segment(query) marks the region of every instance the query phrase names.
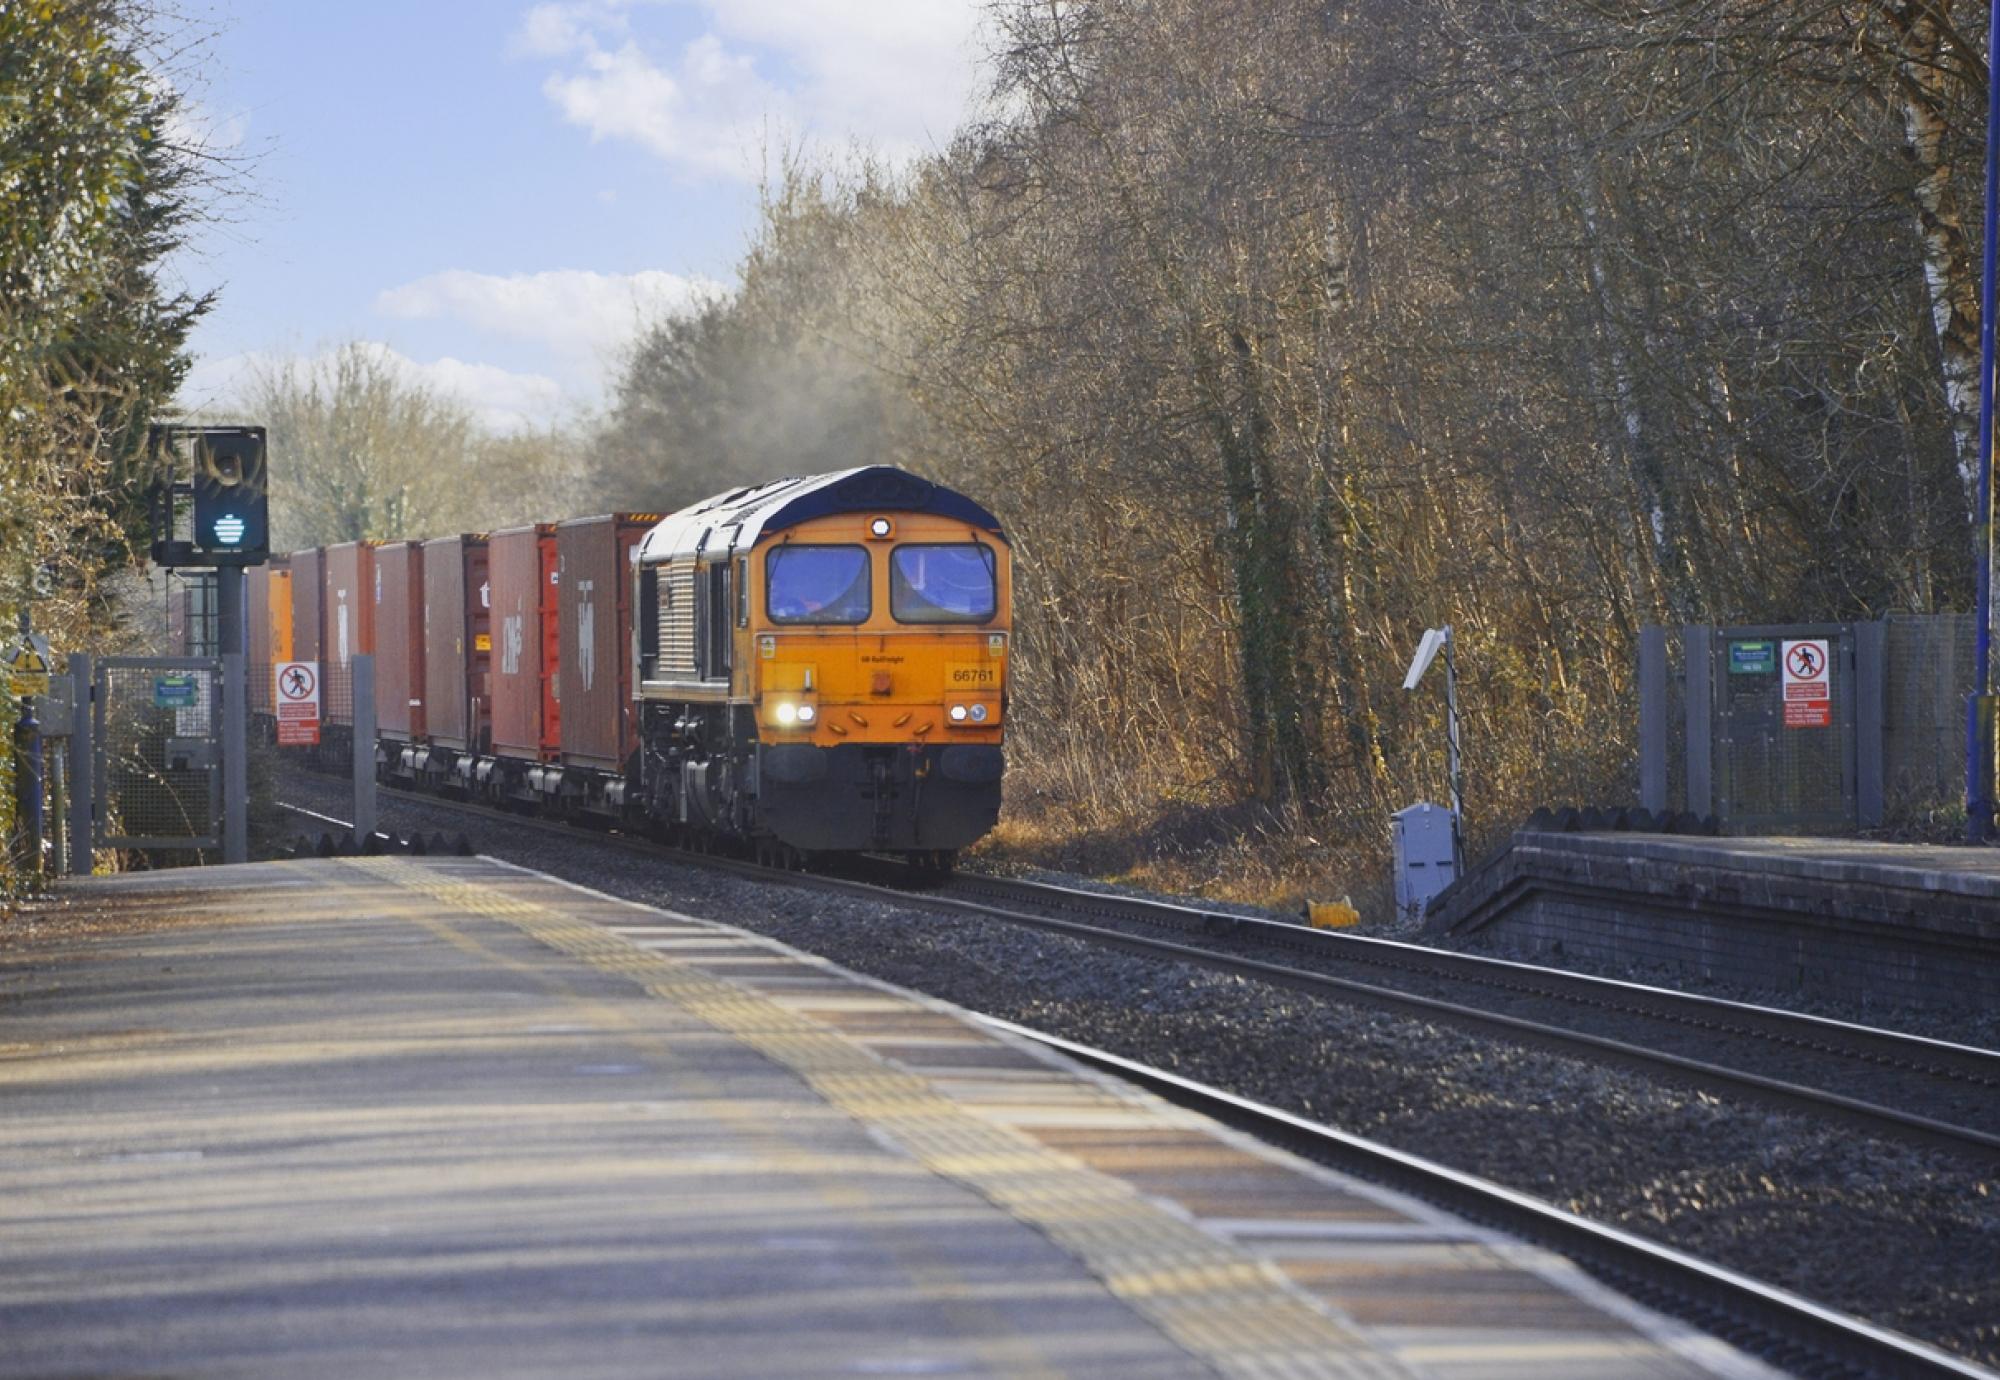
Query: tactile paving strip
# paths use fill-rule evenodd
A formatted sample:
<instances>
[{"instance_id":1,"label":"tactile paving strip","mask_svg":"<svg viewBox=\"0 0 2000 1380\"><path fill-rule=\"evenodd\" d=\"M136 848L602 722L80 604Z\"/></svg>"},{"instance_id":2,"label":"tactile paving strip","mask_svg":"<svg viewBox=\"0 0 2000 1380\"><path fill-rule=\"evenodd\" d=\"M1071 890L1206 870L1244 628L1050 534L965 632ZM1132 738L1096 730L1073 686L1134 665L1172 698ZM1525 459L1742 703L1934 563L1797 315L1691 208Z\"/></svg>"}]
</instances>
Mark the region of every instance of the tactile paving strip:
<instances>
[{"instance_id":1,"label":"tactile paving strip","mask_svg":"<svg viewBox=\"0 0 2000 1380\"><path fill-rule=\"evenodd\" d=\"M840 1110L887 1134L930 1171L963 1185L1050 1238L1174 1341L1224 1375L1269 1380L1408 1376L1407 1371L1295 1289L1275 1269L1149 1202L1127 1183L1096 1172L1008 1127L985 1120L809 1017L661 952L642 949L608 930L483 883L448 879L424 867L394 859L361 859L352 864L461 912L499 919L580 960L624 976L792 1071Z\"/></svg>"}]
</instances>

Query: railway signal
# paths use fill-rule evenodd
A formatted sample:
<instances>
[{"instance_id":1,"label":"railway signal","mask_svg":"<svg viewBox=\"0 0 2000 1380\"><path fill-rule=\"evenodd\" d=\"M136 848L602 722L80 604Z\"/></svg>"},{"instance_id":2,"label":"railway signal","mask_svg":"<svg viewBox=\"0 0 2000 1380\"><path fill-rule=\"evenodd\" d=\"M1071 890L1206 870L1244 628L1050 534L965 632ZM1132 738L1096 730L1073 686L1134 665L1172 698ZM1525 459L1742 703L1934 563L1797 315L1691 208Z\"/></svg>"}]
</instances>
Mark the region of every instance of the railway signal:
<instances>
[{"instance_id":1,"label":"railway signal","mask_svg":"<svg viewBox=\"0 0 2000 1380\"><path fill-rule=\"evenodd\" d=\"M160 566L204 568L243 567L265 563L269 549L267 444L265 428L158 425L149 433L152 455L159 468L154 488L153 561Z\"/></svg>"}]
</instances>

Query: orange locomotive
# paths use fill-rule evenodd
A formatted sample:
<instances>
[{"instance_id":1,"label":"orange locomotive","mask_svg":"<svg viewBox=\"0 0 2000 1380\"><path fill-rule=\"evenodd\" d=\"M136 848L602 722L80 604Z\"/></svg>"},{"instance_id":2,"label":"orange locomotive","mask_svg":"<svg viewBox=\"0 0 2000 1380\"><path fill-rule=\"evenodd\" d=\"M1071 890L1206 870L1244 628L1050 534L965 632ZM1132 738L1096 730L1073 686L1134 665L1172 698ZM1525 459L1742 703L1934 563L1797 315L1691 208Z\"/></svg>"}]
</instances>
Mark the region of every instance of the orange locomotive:
<instances>
[{"instance_id":1,"label":"orange locomotive","mask_svg":"<svg viewBox=\"0 0 2000 1380\"><path fill-rule=\"evenodd\" d=\"M729 836L806 853L891 849L938 864L994 827L1000 805L1011 608L1011 554L994 516L960 494L891 467L871 467L733 491L671 515L651 530L637 550L634 643L641 757L636 785L647 816L678 830Z\"/></svg>"}]
</instances>

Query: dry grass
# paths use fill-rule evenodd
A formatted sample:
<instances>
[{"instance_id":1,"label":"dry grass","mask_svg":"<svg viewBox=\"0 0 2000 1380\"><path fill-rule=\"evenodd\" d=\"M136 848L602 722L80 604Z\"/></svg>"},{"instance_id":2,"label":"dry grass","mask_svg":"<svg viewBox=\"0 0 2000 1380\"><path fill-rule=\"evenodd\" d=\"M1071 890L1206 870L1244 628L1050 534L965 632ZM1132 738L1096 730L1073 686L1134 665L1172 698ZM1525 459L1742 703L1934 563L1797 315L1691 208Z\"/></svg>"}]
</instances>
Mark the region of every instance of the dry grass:
<instances>
[{"instance_id":1,"label":"dry grass","mask_svg":"<svg viewBox=\"0 0 2000 1380\"><path fill-rule=\"evenodd\" d=\"M1199 896L1296 912L1307 900L1326 901L1350 895L1367 923L1391 920L1386 820L1373 838L1359 836L1358 821L1317 819L1228 797L1218 790L1147 789L1128 774L1096 778L1113 788L1078 789L1075 781L1029 767L1009 773L1007 805L998 828L973 851L978 860L1003 869L1029 867L1064 872L1163 893Z\"/></svg>"}]
</instances>

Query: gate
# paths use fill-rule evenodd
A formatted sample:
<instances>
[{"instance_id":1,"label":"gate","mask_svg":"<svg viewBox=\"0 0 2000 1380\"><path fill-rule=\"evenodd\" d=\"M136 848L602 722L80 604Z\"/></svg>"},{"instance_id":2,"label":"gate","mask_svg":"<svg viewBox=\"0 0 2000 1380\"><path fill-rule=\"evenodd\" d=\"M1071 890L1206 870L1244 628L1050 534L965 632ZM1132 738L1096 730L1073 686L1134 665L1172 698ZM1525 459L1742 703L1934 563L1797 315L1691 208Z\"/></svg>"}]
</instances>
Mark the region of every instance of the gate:
<instances>
[{"instance_id":1,"label":"gate","mask_svg":"<svg viewBox=\"0 0 2000 1380\"><path fill-rule=\"evenodd\" d=\"M1717 628L1711 641L1715 813L1740 833L1843 832L1859 824L1856 760L1856 654L1854 629L1847 625L1789 625ZM1785 699L1779 649L1803 640L1823 640L1830 655L1825 671L1831 698L1822 721L1800 723L1787 717L1797 709Z\"/></svg>"},{"instance_id":2,"label":"gate","mask_svg":"<svg viewBox=\"0 0 2000 1380\"><path fill-rule=\"evenodd\" d=\"M96 812L95 843L98 847L148 849L219 849L223 840L223 680L221 659L192 657L109 657L97 662L93 733Z\"/></svg>"}]
</instances>

